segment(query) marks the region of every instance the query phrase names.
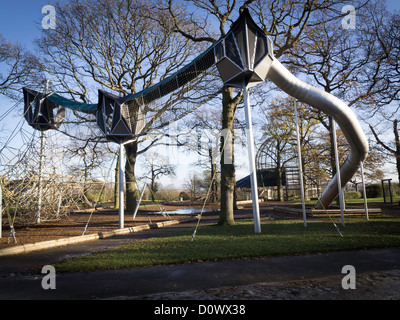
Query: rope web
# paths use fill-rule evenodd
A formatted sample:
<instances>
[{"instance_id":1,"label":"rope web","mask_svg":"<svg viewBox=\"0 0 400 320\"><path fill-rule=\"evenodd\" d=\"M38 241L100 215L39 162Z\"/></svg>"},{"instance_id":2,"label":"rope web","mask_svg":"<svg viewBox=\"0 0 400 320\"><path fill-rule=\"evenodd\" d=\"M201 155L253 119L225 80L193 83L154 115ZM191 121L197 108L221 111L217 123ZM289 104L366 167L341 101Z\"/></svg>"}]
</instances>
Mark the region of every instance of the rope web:
<instances>
[{"instance_id":1,"label":"rope web","mask_svg":"<svg viewBox=\"0 0 400 320\"><path fill-rule=\"evenodd\" d=\"M28 225L34 223L37 215L39 198L39 182L42 185L40 221L47 221L61 218L63 216L69 216L70 212L79 210L82 205L93 206L93 201L99 200L86 195L89 194L100 194L105 183L112 189L112 182L105 180L96 178L86 179L82 171L77 169L81 164L79 160L64 157L65 151L60 142L62 135L55 131L46 132L44 149L41 145L41 139L34 134L29 137L23 128L20 132L23 142L22 147L18 149L11 147L4 148L0 156L1 161L0 166L3 192L4 206L8 211L8 222L10 226L16 223L20 225ZM42 154L42 165L40 164L41 152Z\"/></svg>"},{"instance_id":2,"label":"rope web","mask_svg":"<svg viewBox=\"0 0 400 320\"><path fill-rule=\"evenodd\" d=\"M108 197L112 197L114 183L110 177L109 163L105 163L96 170L96 174L85 177L81 158L77 155L66 156L66 148L71 144L71 138L58 130L50 130L43 132L29 128L24 118L21 114L21 101L17 102L0 116L2 126L17 114L21 115L16 120L17 124L12 130L4 130L0 142L0 174L2 194L2 226L8 226L10 230L9 243L12 237L16 243L15 226L27 226L37 223L39 202L40 202L40 222L60 219L64 217L68 219L71 213L77 211L83 207L94 207L96 201L100 200L108 191ZM85 128L81 127L80 132L76 131L79 136L90 135L93 129L88 126ZM44 144L41 138L42 133ZM66 124L67 127L72 125Z\"/></svg>"},{"instance_id":3,"label":"rope web","mask_svg":"<svg viewBox=\"0 0 400 320\"><path fill-rule=\"evenodd\" d=\"M97 170L101 177L89 180L83 175L83 165L79 157L71 158L65 156L66 152L65 148L74 140L82 143L99 142L105 151L110 149L108 138L102 130L95 110L81 109L68 108L73 101L69 101L67 108L57 102L67 105L65 99L58 95L51 84L47 88L43 86L37 87L29 99L30 103L26 106L26 99L19 101L0 116L2 122L11 114L24 114L18 120L18 124L8 136L0 138L0 174L3 192L3 210L8 218L3 220L3 225L8 224L12 230L15 224L22 225L30 225L36 221L40 201L40 222L57 219L79 209L81 205L94 206L93 199L88 199L88 189L98 195L97 201L105 189L114 190L114 181L109 177L111 157L105 162L104 167ZM111 127L114 121L113 117L120 116L130 131L128 138L134 140L143 137L176 121L219 98L222 82L217 74L213 47L177 73L155 85L134 95L122 97L110 94L108 95L115 100L105 110L105 126ZM51 100L52 113L57 117L61 109L66 113L61 122L42 131L27 128L25 120L36 129L41 128L41 124L32 125L29 121L35 113L35 99L40 95L40 103L46 99ZM120 102L120 113L115 115L116 102ZM25 102L25 112L20 111L22 102ZM41 146L43 134L45 143ZM96 108L100 108L101 100Z\"/></svg>"}]
</instances>

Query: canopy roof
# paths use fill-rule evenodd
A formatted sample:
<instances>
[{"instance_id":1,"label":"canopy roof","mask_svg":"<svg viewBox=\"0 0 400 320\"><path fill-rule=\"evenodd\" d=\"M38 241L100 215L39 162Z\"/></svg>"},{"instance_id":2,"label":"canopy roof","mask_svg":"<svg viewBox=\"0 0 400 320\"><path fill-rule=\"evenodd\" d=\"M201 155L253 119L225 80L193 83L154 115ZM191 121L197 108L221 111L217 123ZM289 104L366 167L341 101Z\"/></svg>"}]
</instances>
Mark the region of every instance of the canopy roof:
<instances>
[{"instance_id":1,"label":"canopy roof","mask_svg":"<svg viewBox=\"0 0 400 320\"><path fill-rule=\"evenodd\" d=\"M276 169L260 169L256 171L257 179L257 183L258 187L277 186L278 176ZM250 175L249 175L237 181L236 186L238 188L251 188ZM282 174L282 186L286 185L286 177L284 171Z\"/></svg>"}]
</instances>

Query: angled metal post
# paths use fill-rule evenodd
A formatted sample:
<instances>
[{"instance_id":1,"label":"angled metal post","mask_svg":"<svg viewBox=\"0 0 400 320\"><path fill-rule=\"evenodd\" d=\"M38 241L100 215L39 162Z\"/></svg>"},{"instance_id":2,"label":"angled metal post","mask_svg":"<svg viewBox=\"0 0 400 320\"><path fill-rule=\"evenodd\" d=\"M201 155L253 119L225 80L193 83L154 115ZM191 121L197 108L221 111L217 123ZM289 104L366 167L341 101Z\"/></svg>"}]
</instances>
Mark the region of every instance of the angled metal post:
<instances>
[{"instance_id":1,"label":"angled metal post","mask_svg":"<svg viewBox=\"0 0 400 320\"><path fill-rule=\"evenodd\" d=\"M341 180L340 167L338 153L337 142L336 127L336 123L334 118L332 116L332 122L333 140L335 153L336 171L338 188L339 194L338 192L340 206L341 214L341 220L342 226L345 226L344 217L344 203L343 192L341 184Z\"/></svg>"},{"instance_id":2,"label":"angled metal post","mask_svg":"<svg viewBox=\"0 0 400 320\"><path fill-rule=\"evenodd\" d=\"M145 188L147 184L145 182L142 189L142 190L140 194L140 196L135 209L132 219L135 219L140 205L145 189Z\"/></svg>"},{"instance_id":3,"label":"angled metal post","mask_svg":"<svg viewBox=\"0 0 400 320\"><path fill-rule=\"evenodd\" d=\"M365 182L364 177L363 167L363 163L364 162L360 161L360 167L362 182L362 189L363 193L364 205L365 210L366 220L369 220L368 209L366 194Z\"/></svg>"},{"instance_id":4,"label":"angled metal post","mask_svg":"<svg viewBox=\"0 0 400 320\"><path fill-rule=\"evenodd\" d=\"M254 137L253 133L251 113L249 97L247 86L243 85L244 94L245 116L246 120L247 142L248 155L249 161L250 177L251 185L252 199L254 222L254 227L255 233L261 233L260 217L259 208L258 197L257 178L255 164L255 154Z\"/></svg>"}]
</instances>

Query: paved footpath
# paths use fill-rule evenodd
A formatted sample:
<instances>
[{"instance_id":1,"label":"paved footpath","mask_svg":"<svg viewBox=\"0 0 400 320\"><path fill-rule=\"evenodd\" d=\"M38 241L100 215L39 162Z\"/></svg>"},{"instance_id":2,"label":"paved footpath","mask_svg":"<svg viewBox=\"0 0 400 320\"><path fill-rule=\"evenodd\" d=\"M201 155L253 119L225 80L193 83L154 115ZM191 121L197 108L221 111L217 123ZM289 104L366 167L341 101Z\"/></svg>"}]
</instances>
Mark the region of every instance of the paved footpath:
<instances>
[{"instance_id":1,"label":"paved footpath","mask_svg":"<svg viewBox=\"0 0 400 320\"><path fill-rule=\"evenodd\" d=\"M300 256L290 256L266 258L193 263L178 265L91 272L84 272L64 274L56 274L56 290L44 290L41 285L44 274L39 273L43 265L51 265L70 256L85 254L128 243L134 239L143 239L195 227L193 222L164 228L145 231L138 233L73 245L6 257L0 257L0 299L110 299L122 297L142 296L173 291L178 292L215 288L223 286L237 286L268 282L272 283L297 280L312 279L328 276L336 276L341 275L342 266L353 265L359 275L363 273L396 270L400 270L400 248L345 252ZM212 217L202 219L202 224L213 223Z\"/></svg>"}]
</instances>

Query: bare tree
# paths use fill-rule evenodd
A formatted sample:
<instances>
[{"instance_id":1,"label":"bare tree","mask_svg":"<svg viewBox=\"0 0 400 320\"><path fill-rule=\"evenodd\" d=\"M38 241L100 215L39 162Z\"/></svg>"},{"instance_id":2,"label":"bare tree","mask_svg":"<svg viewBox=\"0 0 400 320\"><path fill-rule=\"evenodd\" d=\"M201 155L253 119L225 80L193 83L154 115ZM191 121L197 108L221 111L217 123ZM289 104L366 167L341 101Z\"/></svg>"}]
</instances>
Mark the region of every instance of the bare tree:
<instances>
[{"instance_id":1,"label":"bare tree","mask_svg":"<svg viewBox=\"0 0 400 320\"><path fill-rule=\"evenodd\" d=\"M70 144L65 146L66 154L69 155L69 160L72 162L75 157L77 157L82 161L79 161L80 166L75 169L81 171L80 176L83 176L83 191L86 197L88 197L89 183L92 173L101 166L104 160L106 155L104 150L104 146L98 141L93 142L88 140L83 143L77 140L72 140Z\"/></svg>"},{"instance_id":2,"label":"bare tree","mask_svg":"<svg viewBox=\"0 0 400 320\"><path fill-rule=\"evenodd\" d=\"M371 70L368 76L371 81L375 81L379 90L374 96L374 104L370 106L366 109L365 116L378 147L382 153L390 156L389 158L393 159L396 166L398 176L400 182L400 129L399 125L400 119L400 65L399 61L400 49L400 15L396 13L392 14L382 9L383 13L373 19L374 25L366 31L374 41L371 45L371 49L373 53L374 59L370 66ZM383 137L382 133L390 129L392 138L390 140ZM376 120L377 116L381 119L378 124ZM382 131L378 129L380 126L384 128Z\"/></svg>"},{"instance_id":3,"label":"bare tree","mask_svg":"<svg viewBox=\"0 0 400 320\"><path fill-rule=\"evenodd\" d=\"M258 151L259 163L262 168L272 168L277 170L278 201L281 201L281 196L282 176L288 166L293 166L295 161L297 161L297 148L296 125L294 111L293 99L278 97L272 101L269 109L265 114L262 142ZM322 154L318 149L321 144L319 137L319 122L309 117L310 109L311 108L297 102L298 123L302 161L302 171L304 175L304 187L309 180L314 184L318 185L321 174L320 165Z\"/></svg>"},{"instance_id":4,"label":"bare tree","mask_svg":"<svg viewBox=\"0 0 400 320\"><path fill-rule=\"evenodd\" d=\"M291 113L284 112L282 109L282 105L279 101L275 101L271 109L266 118L266 123L262 128L264 133L263 138L264 141L260 147L260 152L265 153L265 155L274 164L272 164L277 173L277 197L278 201L282 200L281 194L282 180L282 175L285 169L287 163L294 159L295 153L290 153L290 142L294 129L294 127L290 124L293 123L290 118ZM275 107L279 105L279 109Z\"/></svg>"},{"instance_id":5,"label":"bare tree","mask_svg":"<svg viewBox=\"0 0 400 320\"><path fill-rule=\"evenodd\" d=\"M203 185L201 178L195 173L193 173L186 179L185 186L187 189L189 191L191 200L194 201L198 200L200 196L200 191L204 190Z\"/></svg>"},{"instance_id":6,"label":"bare tree","mask_svg":"<svg viewBox=\"0 0 400 320\"><path fill-rule=\"evenodd\" d=\"M33 54L26 50L20 45L6 40L0 32L0 66L4 73L0 73L0 94L2 94L12 98L20 97L20 90L23 86L33 82L37 82L40 75L38 61Z\"/></svg>"},{"instance_id":7,"label":"bare tree","mask_svg":"<svg viewBox=\"0 0 400 320\"><path fill-rule=\"evenodd\" d=\"M149 168L148 172L146 173L146 177L150 179L149 187L151 192L151 196L153 203L155 200L155 195L159 189L159 182L156 181L162 176L168 175L175 176L175 166L169 164L166 158L155 152L151 152L146 154L146 164Z\"/></svg>"},{"instance_id":8,"label":"bare tree","mask_svg":"<svg viewBox=\"0 0 400 320\"><path fill-rule=\"evenodd\" d=\"M195 143L186 145L191 150L195 151L199 155L199 160L196 164L209 171L210 175L208 182L210 186L210 191L209 200L214 203L217 202L218 196L218 178L219 172L217 164L219 152L220 152L219 141L221 140L220 117L220 110L219 106L207 105L207 113L202 110L196 111L191 115L193 116L187 118L186 125L196 135Z\"/></svg>"},{"instance_id":9,"label":"bare tree","mask_svg":"<svg viewBox=\"0 0 400 320\"><path fill-rule=\"evenodd\" d=\"M382 151L394 157L398 175L399 182L400 180L400 129L399 124L400 120L396 119L394 119L393 121L392 119L393 127L393 134L394 138L391 143L385 142L381 139L374 128L370 125L369 126L376 140L378 145L383 149Z\"/></svg>"},{"instance_id":10,"label":"bare tree","mask_svg":"<svg viewBox=\"0 0 400 320\"><path fill-rule=\"evenodd\" d=\"M308 77L315 85L347 102L349 106L361 108L374 104L374 96L381 90L378 85L377 78L369 77L371 64L375 59L371 45L374 41L365 31L372 25L371 19L376 18L377 10L372 4L378 1L371 1L365 3L361 2L357 9L357 24L354 30L346 30L341 27L338 21L329 21L322 23L327 17L320 15L316 17L322 22L313 27L308 26L305 30L301 41L303 46L294 48L291 53L291 58L288 62L294 70ZM333 139L333 119L320 111L314 110L314 118L320 121L329 133L330 137L330 151L328 155L332 176L336 175L335 153Z\"/></svg>"},{"instance_id":11,"label":"bare tree","mask_svg":"<svg viewBox=\"0 0 400 320\"><path fill-rule=\"evenodd\" d=\"M73 0L66 2L59 2L55 4L57 15L57 27L53 30L48 30L35 42L42 55L42 63L51 78L55 90L75 100L87 103L97 98L97 88L114 91L122 95L133 94L161 81L184 65L195 49L188 45L189 40L176 33L168 32L153 20L148 18L150 15L168 24L166 14L154 12L151 2L139 0ZM156 136L150 140L144 135L135 141L125 146L126 154L126 201L127 211L133 211L136 205L135 165L138 155L145 152L159 141ZM162 107L154 111L151 119L146 119L146 129L161 119L165 110L173 108L173 104L177 105L182 96L178 94L173 97L173 101L166 102ZM76 120L80 123L87 122L94 124L94 118L73 112ZM89 138L98 141L99 137L94 134Z\"/></svg>"}]
</instances>

